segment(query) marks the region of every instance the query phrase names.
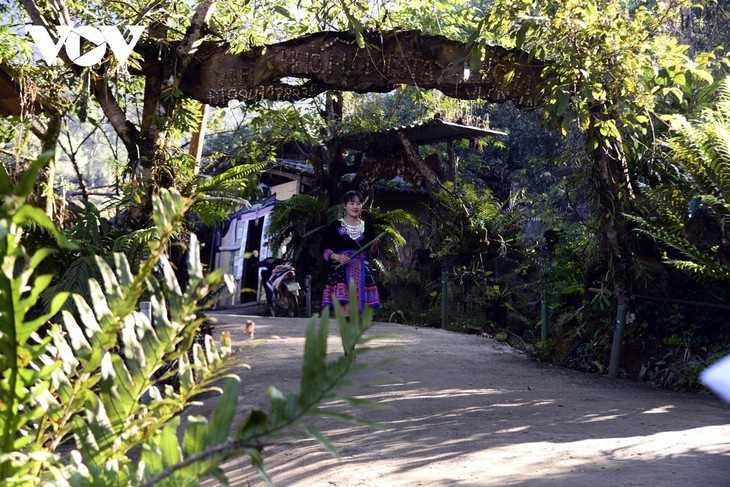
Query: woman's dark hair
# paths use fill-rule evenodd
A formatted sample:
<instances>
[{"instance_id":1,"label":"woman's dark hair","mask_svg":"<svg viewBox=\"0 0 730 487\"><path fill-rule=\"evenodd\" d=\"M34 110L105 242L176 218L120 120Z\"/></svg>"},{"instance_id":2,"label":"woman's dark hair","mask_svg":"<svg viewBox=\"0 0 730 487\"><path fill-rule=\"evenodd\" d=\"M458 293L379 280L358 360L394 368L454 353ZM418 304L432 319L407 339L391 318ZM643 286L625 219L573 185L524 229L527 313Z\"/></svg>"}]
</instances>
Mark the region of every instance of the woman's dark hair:
<instances>
[{"instance_id":1,"label":"woman's dark hair","mask_svg":"<svg viewBox=\"0 0 730 487\"><path fill-rule=\"evenodd\" d=\"M361 203L363 199L363 198L360 192L356 190L351 190L346 192L343 196L343 204L347 204L348 202L352 201L356 198L358 198Z\"/></svg>"}]
</instances>

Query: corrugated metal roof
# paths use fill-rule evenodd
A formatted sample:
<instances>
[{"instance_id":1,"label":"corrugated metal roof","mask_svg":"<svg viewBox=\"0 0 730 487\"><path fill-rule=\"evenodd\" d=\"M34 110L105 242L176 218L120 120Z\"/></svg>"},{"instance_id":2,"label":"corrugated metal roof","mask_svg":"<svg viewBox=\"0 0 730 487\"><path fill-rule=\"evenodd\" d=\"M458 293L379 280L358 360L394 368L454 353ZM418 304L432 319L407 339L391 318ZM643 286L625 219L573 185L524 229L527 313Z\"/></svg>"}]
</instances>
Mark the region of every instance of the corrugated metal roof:
<instances>
[{"instance_id":1,"label":"corrugated metal roof","mask_svg":"<svg viewBox=\"0 0 730 487\"><path fill-rule=\"evenodd\" d=\"M314 170L310 164L304 161L291 159L276 158L275 162L270 163L268 169L278 169L297 174L313 174Z\"/></svg>"},{"instance_id":2,"label":"corrugated metal roof","mask_svg":"<svg viewBox=\"0 0 730 487\"><path fill-rule=\"evenodd\" d=\"M357 136L347 136L336 139L344 149L349 149L366 152L386 152L400 149L402 145L399 138L398 132L404 132L410 141L415 145L433 144L453 140L478 138L488 136L507 136L505 132L448 122L438 119L433 119L424 123L398 127L384 131L367 134L361 134Z\"/></svg>"},{"instance_id":3,"label":"corrugated metal roof","mask_svg":"<svg viewBox=\"0 0 730 487\"><path fill-rule=\"evenodd\" d=\"M269 207L274 206L282 202L282 201L277 200L275 196L271 196L265 199L257 201L249 204L249 206L244 207L230 214L228 217L229 220L233 220L243 216L251 213L256 215L263 210Z\"/></svg>"}]
</instances>

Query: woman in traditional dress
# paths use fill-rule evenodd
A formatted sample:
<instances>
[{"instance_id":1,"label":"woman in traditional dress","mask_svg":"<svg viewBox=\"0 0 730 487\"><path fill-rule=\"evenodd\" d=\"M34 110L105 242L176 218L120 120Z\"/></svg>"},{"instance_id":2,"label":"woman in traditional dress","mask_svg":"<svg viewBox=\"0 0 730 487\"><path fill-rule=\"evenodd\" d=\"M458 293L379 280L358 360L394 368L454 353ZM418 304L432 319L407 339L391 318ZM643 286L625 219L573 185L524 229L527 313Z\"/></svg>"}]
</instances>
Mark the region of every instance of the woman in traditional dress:
<instances>
[{"instance_id":1,"label":"woman in traditional dress","mask_svg":"<svg viewBox=\"0 0 730 487\"><path fill-rule=\"evenodd\" d=\"M342 304L345 315L349 317L349 292L348 283L353 282L357 293L357 309L361 313L366 305L376 308L380 306L379 296L369 259L378 255L378 243L373 226L361 218L362 208L362 195L356 191L349 191L343 196L344 217L331 223L325 231L323 239L323 256L329 267L323 293L322 308L333 306L335 300ZM351 258L359 250L371 241L375 241L367 250Z\"/></svg>"}]
</instances>

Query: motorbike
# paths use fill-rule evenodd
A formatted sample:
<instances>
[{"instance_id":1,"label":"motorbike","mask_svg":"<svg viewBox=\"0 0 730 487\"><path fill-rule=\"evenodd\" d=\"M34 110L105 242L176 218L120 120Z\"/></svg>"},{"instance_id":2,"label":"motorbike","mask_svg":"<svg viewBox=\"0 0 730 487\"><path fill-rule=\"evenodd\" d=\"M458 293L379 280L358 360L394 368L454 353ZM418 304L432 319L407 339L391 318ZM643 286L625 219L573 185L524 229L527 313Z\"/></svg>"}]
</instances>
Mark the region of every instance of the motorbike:
<instances>
[{"instance_id":1,"label":"motorbike","mask_svg":"<svg viewBox=\"0 0 730 487\"><path fill-rule=\"evenodd\" d=\"M297 317L299 312L299 303L301 287L296 278L296 272L292 263L279 258L269 257L259 262L258 266L261 270L261 278L270 315L274 317L280 316Z\"/></svg>"}]
</instances>

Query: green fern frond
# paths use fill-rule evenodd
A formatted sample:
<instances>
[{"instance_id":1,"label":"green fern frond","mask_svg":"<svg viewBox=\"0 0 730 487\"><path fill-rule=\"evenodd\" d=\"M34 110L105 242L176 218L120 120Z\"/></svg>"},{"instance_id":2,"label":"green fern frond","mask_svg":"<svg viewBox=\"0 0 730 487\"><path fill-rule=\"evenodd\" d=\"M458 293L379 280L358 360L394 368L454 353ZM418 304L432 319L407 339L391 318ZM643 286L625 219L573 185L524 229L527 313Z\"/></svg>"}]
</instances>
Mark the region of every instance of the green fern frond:
<instances>
[{"instance_id":1,"label":"green fern frond","mask_svg":"<svg viewBox=\"0 0 730 487\"><path fill-rule=\"evenodd\" d=\"M635 230L649 236L673 248L690 259L686 261L675 259L667 259L666 263L685 270L691 270L696 277L709 277L724 280L730 280L730 269L721 265L714 257L701 250L695 245L681 235L679 232L673 233L650 223L639 217L629 215L625 215L628 220L638 224L641 227Z\"/></svg>"},{"instance_id":2,"label":"green fern frond","mask_svg":"<svg viewBox=\"0 0 730 487\"><path fill-rule=\"evenodd\" d=\"M212 227L221 223L232 213L239 209L251 205L247 199L240 197L236 197L230 194L222 193L211 194L209 193L195 202L192 206L190 212L196 215L202 224L209 227Z\"/></svg>"},{"instance_id":3,"label":"green fern frond","mask_svg":"<svg viewBox=\"0 0 730 487\"><path fill-rule=\"evenodd\" d=\"M369 210L371 220L377 233L386 233L383 244L386 252L392 254L394 249L401 247L406 244L406 240L399 230L398 226L407 226L417 228L420 224L418 220L414 215L407 211L402 209L397 209L384 212L374 209Z\"/></svg>"},{"instance_id":4,"label":"green fern frond","mask_svg":"<svg viewBox=\"0 0 730 487\"><path fill-rule=\"evenodd\" d=\"M198 177L196 188L198 192L204 194L212 190L224 190L241 192L249 185L251 176L258 174L266 168L268 164L267 162L258 162L260 163L238 165L230 168L223 172L212 176L204 175Z\"/></svg>"},{"instance_id":5,"label":"green fern frond","mask_svg":"<svg viewBox=\"0 0 730 487\"><path fill-rule=\"evenodd\" d=\"M325 223L322 218L326 205L311 195L299 194L276 206L272 212L269 229L271 249L278 249L288 237L295 236L301 241L315 229L322 227Z\"/></svg>"},{"instance_id":6,"label":"green fern frond","mask_svg":"<svg viewBox=\"0 0 730 487\"><path fill-rule=\"evenodd\" d=\"M626 217L637 224L640 231L673 248L685 256L686 260L668 259L669 264L686 271L696 278L712 278L726 280L730 278L730 269L720 263L714 253L701 250L682 236L688 205L693 198L699 198L714 218L730 219L730 77L720 83L716 95L716 102L714 107L703 112L698 120L688 120L682 116L670 117L672 133L666 144L673 158L681 167L680 176L695 189L690 194L682 194L678 187L659 187L645 192L656 218L656 222L649 222L639 217Z\"/></svg>"},{"instance_id":7,"label":"green fern frond","mask_svg":"<svg viewBox=\"0 0 730 487\"><path fill-rule=\"evenodd\" d=\"M336 220L342 217L344 212L342 206L343 205L334 205L326 209L326 221L331 222Z\"/></svg>"},{"instance_id":8,"label":"green fern frond","mask_svg":"<svg viewBox=\"0 0 730 487\"><path fill-rule=\"evenodd\" d=\"M730 202L724 198L720 198L714 195L700 195L697 197L701 198L702 203L707 205L711 207L720 215L722 215L726 218L730 218Z\"/></svg>"},{"instance_id":9,"label":"green fern frond","mask_svg":"<svg viewBox=\"0 0 730 487\"><path fill-rule=\"evenodd\" d=\"M413 214L405 210L401 209L395 209L383 213L382 218L386 221L393 225L407 225L415 227L419 226L420 222Z\"/></svg>"},{"instance_id":10,"label":"green fern frond","mask_svg":"<svg viewBox=\"0 0 730 487\"><path fill-rule=\"evenodd\" d=\"M75 294L78 294L88 299L90 295L89 281L94 278L98 279L99 275L95 258L91 256L83 256L76 259L71 263L60 277L59 289Z\"/></svg>"},{"instance_id":11,"label":"green fern frond","mask_svg":"<svg viewBox=\"0 0 730 487\"><path fill-rule=\"evenodd\" d=\"M671 259L666 261L669 264L688 273L701 281L710 279L725 280L730 280L730 273L727 269L717 265L706 265L693 261L687 261Z\"/></svg>"},{"instance_id":12,"label":"green fern frond","mask_svg":"<svg viewBox=\"0 0 730 487\"><path fill-rule=\"evenodd\" d=\"M674 136L668 141L668 145L677 161L683 165L693 179L698 185L701 192L712 194L718 193L727 201L730 197L730 122L727 99L730 91L730 80L726 79L721 84L719 91L719 101L713 110L706 110L699 120L692 122L680 117L675 117L674 130Z\"/></svg>"},{"instance_id":13,"label":"green fern frond","mask_svg":"<svg viewBox=\"0 0 730 487\"><path fill-rule=\"evenodd\" d=\"M715 156L710 166L714 176L713 180L722 195L726 200L730 201L730 121L724 124L718 121L707 126L708 140L708 150L713 150Z\"/></svg>"},{"instance_id":14,"label":"green fern frond","mask_svg":"<svg viewBox=\"0 0 730 487\"><path fill-rule=\"evenodd\" d=\"M387 227L382 230L386 235L384 238L385 242L389 242L392 246L397 248L405 245L406 241L404 237L393 227Z\"/></svg>"},{"instance_id":15,"label":"green fern frond","mask_svg":"<svg viewBox=\"0 0 730 487\"><path fill-rule=\"evenodd\" d=\"M156 237L156 232L154 228L147 228L145 229L135 230L120 236L115 239L112 248L112 252L128 252L133 248L148 244L152 240Z\"/></svg>"},{"instance_id":16,"label":"green fern frond","mask_svg":"<svg viewBox=\"0 0 730 487\"><path fill-rule=\"evenodd\" d=\"M667 227L671 228L680 229L683 225L683 220L687 210L689 201L681 191L676 186L666 186L662 184L655 187L651 187L644 185L641 186L642 193L648 201L647 209L651 214L653 219L665 222Z\"/></svg>"},{"instance_id":17,"label":"green fern frond","mask_svg":"<svg viewBox=\"0 0 730 487\"><path fill-rule=\"evenodd\" d=\"M698 186L702 192L710 192L714 185L709 168L712 163L712 156L707 151L704 132L691 124L686 119L680 119L676 125L675 134L667 143L675 160L685 168Z\"/></svg>"}]
</instances>

